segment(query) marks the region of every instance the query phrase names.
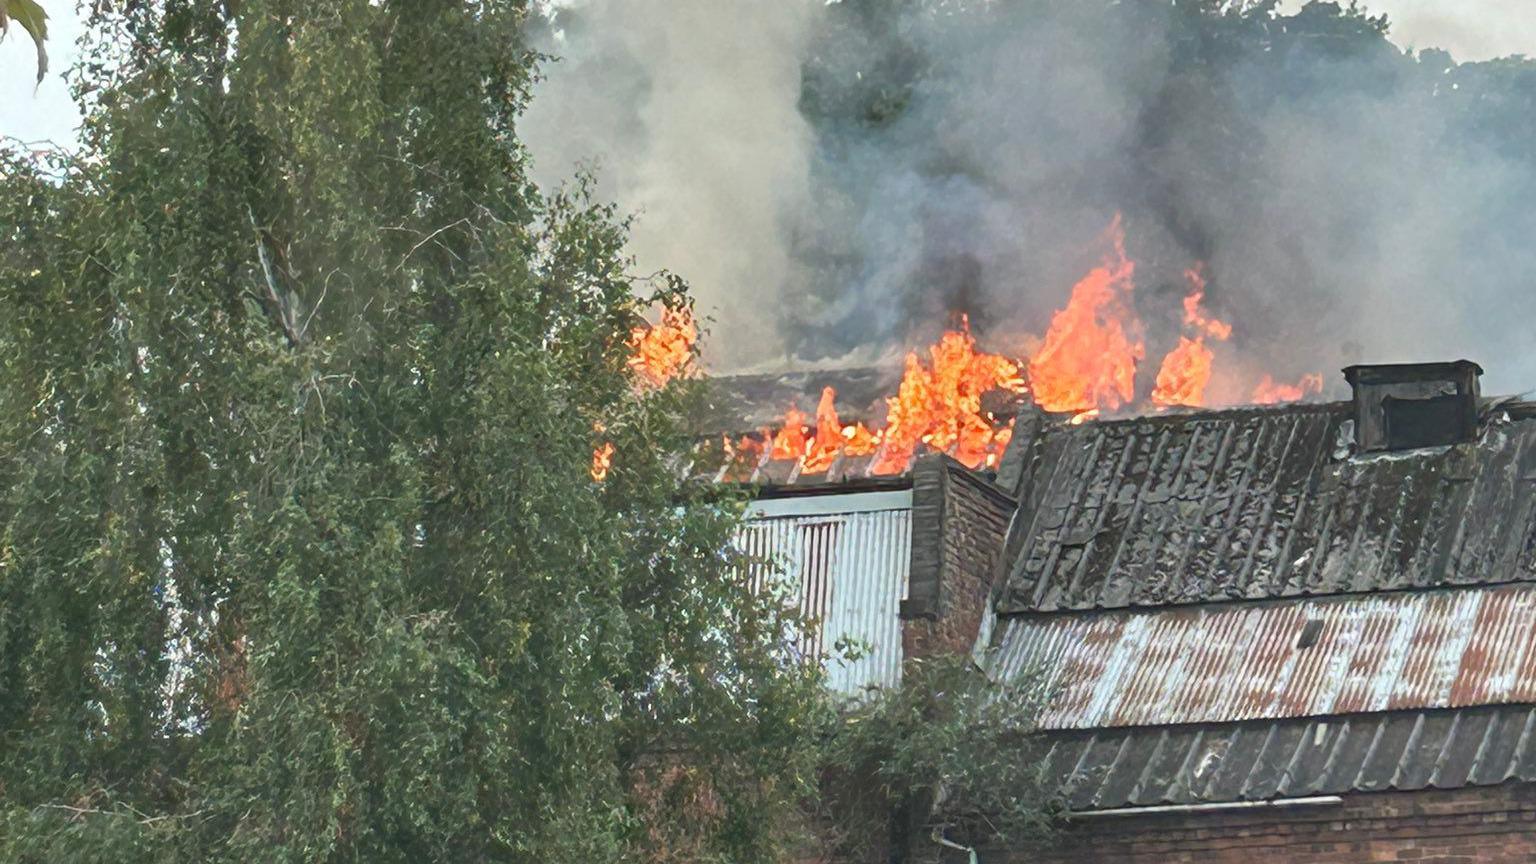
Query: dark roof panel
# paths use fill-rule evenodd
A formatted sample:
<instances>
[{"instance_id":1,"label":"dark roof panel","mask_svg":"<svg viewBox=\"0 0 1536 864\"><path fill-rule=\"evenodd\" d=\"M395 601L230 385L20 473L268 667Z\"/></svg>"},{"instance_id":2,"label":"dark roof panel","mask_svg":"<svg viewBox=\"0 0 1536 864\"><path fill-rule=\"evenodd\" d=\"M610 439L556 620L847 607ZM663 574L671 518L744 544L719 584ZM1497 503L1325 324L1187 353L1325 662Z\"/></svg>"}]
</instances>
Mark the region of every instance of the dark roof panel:
<instances>
[{"instance_id":1,"label":"dark roof panel","mask_svg":"<svg viewBox=\"0 0 1536 864\"><path fill-rule=\"evenodd\" d=\"M1017 436L1003 478L1017 477L1021 511L998 607L1003 613L1171 604L1536 580L1536 425L1527 406L1494 411L1479 441L1454 446L1357 458L1349 455L1352 438L1349 405L1334 403L1177 414L1072 425L1028 424L1034 436Z\"/></svg>"},{"instance_id":2,"label":"dark roof panel","mask_svg":"<svg viewBox=\"0 0 1536 864\"><path fill-rule=\"evenodd\" d=\"M1509 780L1536 781L1536 743L1526 732L1536 720L1536 710L1529 706L1499 706L1442 711L1377 713L1344 718L1309 718L1169 728L1142 728L1044 733L1052 750L1047 766L1074 765L1072 776L1060 773L1069 808L1076 810L1268 800L1318 795L1495 785Z\"/></svg>"},{"instance_id":3,"label":"dark roof panel","mask_svg":"<svg viewBox=\"0 0 1536 864\"><path fill-rule=\"evenodd\" d=\"M1523 717L1512 712L1496 712L1489 727L1483 748L1468 780L1471 784L1482 785L1501 783L1508 779L1512 761L1520 747L1526 721L1536 719L1536 714L1529 714Z\"/></svg>"},{"instance_id":4,"label":"dark roof panel","mask_svg":"<svg viewBox=\"0 0 1536 864\"><path fill-rule=\"evenodd\" d=\"M1391 789L1398 779L1402 766L1401 757L1420 720L1421 715L1412 713L1392 715L1379 725L1369 754L1362 765L1354 784L1362 791L1385 791Z\"/></svg>"}]
</instances>

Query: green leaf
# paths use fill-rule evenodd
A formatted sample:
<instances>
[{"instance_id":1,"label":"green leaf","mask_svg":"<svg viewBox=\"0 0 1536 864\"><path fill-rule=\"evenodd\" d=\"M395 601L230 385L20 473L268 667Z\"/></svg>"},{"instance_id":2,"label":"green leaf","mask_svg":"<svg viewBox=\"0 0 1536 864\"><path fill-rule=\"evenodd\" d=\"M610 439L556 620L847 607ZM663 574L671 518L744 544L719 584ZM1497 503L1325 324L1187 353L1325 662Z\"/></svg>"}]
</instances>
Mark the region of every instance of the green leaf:
<instances>
[{"instance_id":1,"label":"green leaf","mask_svg":"<svg viewBox=\"0 0 1536 864\"><path fill-rule=\"evenodd\" d=\"M0 0L0 39L9 31L9 21L13 19L21 25L33 39L37 54L37 82L41 83L48 69L48 58L45 45L47 37L46 11L34 0Z\"/></svg>"}]
</instances>

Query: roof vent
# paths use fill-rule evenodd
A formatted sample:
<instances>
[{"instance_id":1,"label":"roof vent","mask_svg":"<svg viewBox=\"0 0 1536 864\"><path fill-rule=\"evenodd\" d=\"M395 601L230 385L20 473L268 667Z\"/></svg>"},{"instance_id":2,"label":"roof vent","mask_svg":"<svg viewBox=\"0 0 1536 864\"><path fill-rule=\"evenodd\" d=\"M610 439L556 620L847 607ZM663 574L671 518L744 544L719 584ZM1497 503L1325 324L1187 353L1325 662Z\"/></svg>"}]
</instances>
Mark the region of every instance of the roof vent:
<instances>
[{"instance_id":1,"label":"roof vent","mask_svg":"<svg viewBox=\"0 0 1536 864\"><path fill-rule=\"evenodd\" d=\"M1353 389L1356 450L1361 453L1404 450L1448 445L1474 439L1477 434L1480 366L1470 361L1460 360L1446 363L1368 365L1351 366L1342 370Z\"/></svg>"},{"instance_id":2,"label":"roof vent","mask_svg":"<svg viewBox=\"0 0 1536 864\"><path fill-rule=\"evenodd\" d=\"M1314 647L1318 643L1324 623L1321 619L1308 619L1297 639L1296 648L1302 650Z\"/></svg>"}]
</instances>

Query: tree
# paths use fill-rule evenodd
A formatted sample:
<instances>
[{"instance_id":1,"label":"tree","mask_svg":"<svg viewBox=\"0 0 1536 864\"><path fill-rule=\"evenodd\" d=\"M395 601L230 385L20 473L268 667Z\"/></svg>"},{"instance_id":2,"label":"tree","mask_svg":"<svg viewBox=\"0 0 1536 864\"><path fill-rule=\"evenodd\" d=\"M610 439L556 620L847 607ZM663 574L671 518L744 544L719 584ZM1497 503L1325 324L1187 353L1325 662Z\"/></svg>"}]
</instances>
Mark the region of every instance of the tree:
<instances>
[{"instance_id":1,"label":"tree","mask_svg":"<svg viewBox=\"0 0 1536 864\"><path fill-rule=\"evenodd\" d=\"M624 272L624 222L591 201L584 180L546 197L529 183L515 125L538 59L518 48L524 9L520 2L173 0L96 5L84 70L93 83L80 156L48 165L5 154L0 199L0 364L0 792L0 858L10 861L597 861L658 856L683 847L699 860L768 861L790 834L781 828L812 784L820 701L817 674L785 652L788 621L775 597L751 595L733 578L728 542L741 508L731 494L678 479L696 383L644 388L626 365L626 337L650 301L685 307L687 294L675 280L644 294ZM588 474L598 428L616 455L603 483Z\"/></svg>"},{"instance_id":2,"label":"tree","mask_svg":"<svg viewBox=\"0 0 1536 864\"><path fill-rule=\"evenodd\" d=\"M1035 725L1046 694L1037 676L1025 675L1016 683L992 682L964 656L938 656L908 662L900 687L874 692L865 701L848 707L829 728L824 747L821 808L822 840L834 848L840 860L871 860L883 848L919 849L937 844L958 848L986 844L1002 846L1048 843L1058 825L1060 779L1046 776L1043 743Z\"/></svg>"},{"instance_id":3,"label":"tree","mask_svg":"<svg viewBox=\"0 0 1536 864\"><path fill-rule=\"evenodd\" d=\"M37 82L41 82L48 69L48 60L45 44L47 36L46 11L34 0L0 0L0 40L8 34L10 21L14 20L24 29L33 40L37 58Z\"/></svg>"}]
</instances>

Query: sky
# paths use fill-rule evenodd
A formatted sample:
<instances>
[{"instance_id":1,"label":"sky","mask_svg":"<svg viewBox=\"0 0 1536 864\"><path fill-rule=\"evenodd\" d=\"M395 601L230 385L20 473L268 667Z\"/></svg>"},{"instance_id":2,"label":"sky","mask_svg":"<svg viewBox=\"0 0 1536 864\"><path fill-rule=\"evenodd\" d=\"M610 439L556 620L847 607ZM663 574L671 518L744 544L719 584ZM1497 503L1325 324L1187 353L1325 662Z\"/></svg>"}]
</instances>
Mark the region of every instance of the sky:
<instances>
[{"instance_id":1,"label":"sky","mask_svg":"<svg viewBox=\"0 0 1536 864\"><path fill-rule=\"evenodd\" d=\"M49 21L50 35L47 45L50 56L50 71L41 84L36 86L35 55L32 40L21 27L13 24L0 45L0 138L40 145L49 140L66 147L74 140L79 117L62 75L76 59L75 43L83 30L82 18L74 13L73 0L42 0L42 5L51 15Z\"/></svg>"},{"instance_id":2,"label":"sky","mask_svg":"<svg viewBox=\"0 0 1536 864\"><path fill-rule=\"evenodd\" d=\"M51 12L49 48L53 67L41 86L34 88L34 56L29 38L16 26L0 45L0 137L36 144L51 142L68 147L79 119L61 74L76 60L74 44L84 27L70 0L45 0L44 5ZM1459 60L1476 60L1518 53L1536 55L1536 0L1366 0L1364 5L1373 12L1385 12L1392 22L1392 40L1407 48L1439 47L1448 50ZM1288 10L1302 6L1305 0L1288 0L1281 7Z\"/></svg>"}]
</instances>

